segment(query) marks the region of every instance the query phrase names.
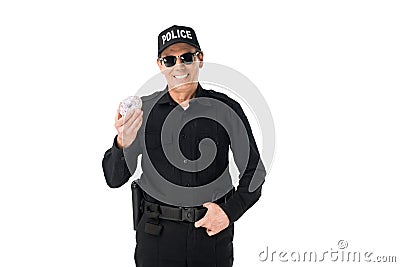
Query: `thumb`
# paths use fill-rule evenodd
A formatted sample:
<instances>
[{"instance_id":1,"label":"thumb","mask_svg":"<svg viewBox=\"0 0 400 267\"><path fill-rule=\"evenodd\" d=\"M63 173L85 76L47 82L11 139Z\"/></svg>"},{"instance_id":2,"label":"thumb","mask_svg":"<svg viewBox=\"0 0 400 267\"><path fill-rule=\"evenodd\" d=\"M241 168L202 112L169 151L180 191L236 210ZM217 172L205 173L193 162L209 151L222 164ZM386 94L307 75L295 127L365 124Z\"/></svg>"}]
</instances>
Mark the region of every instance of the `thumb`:
<instances>
[{"instance_id":1,"label":"thumb","mask_svg":"<svg viewBox=\"0 0 400 267\"><path fill-rule=\"evenodd\" d=\"M203 208L204 207L208 208L212 203L213 202L207 202L203 204Z\"/></svg>"},{"instance_id":2,"label":"thumb","mask_svg":"<svg viewBox=\"0 0 400 267\"><path fill-rule=\"evenodd\" d=\"M120 113L120 109L121 101L120 104L119 104L117 109L116 120L120 119L122 116Z\"/></svg>"},{"instance_id":3,"label":"thumb","mask_svg":"<svg viewBox=\"0 0 400 267\"><path fill-rule=\"evenodd\" d=\"M194 226L197 228L203 226L205 222L207 219L207 217L205 216L199 220L195 222Z\"/></svg>"}]
</instances>

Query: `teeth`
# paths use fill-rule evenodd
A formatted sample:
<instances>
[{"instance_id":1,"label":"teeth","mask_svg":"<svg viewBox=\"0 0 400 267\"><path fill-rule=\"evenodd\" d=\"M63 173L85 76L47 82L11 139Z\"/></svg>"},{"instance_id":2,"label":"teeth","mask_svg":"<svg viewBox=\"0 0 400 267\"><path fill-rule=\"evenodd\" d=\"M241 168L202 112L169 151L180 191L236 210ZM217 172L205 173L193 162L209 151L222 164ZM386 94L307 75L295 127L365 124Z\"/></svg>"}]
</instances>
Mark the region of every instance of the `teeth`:
<instances>
[{"instance_id":1,"label":"teeth","mask_svg":"<svg viewBox=\"0 0 400 267\"><path fill-rule=\"evenodd\" d=\"M182 79L187 77L189 75L187 74L183 75L175 75L174 77L178 79Z\"/></svg>"}]
</instances>

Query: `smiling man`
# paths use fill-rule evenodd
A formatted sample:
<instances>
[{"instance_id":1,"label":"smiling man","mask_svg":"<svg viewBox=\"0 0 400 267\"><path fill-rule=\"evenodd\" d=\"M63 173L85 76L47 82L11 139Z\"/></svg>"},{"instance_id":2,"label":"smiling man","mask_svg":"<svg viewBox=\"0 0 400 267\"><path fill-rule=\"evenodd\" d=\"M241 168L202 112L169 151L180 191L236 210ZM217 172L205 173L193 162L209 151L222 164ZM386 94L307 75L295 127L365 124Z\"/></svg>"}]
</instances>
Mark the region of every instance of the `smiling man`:
<instances>
[{"instance_id":1,"label":"smiling man","mask_svg":"<svg viewBox=\"0 0 400 267\"><path fill-rule=\"evenodd\" d=\"M203 54L195 47L187 43L180 42L178 43L174 43L167 47L162 51L157 63L160 69L164 75L167 81L170 95L176 102L185 108L187 107L190 99L194 98L195 92L198 86L198 81L199 70L202 66ZM176 61L180 61L178 65ZM174 41L180 41L178 39ZM193 64L189 62L194 62Z\"/></svg>"},{"instance_id":2,"label":"smiling man","mask_svg":"<svg viewBox=\"0 0 400 267\"><path fill-rule=\"evenodd\" d=\"M233 265L233 224L260 198L262 182L255 190L249 191L249 185L254 175L263 181L266 173L247 118L239 104L224 94L211 90L203 89L198 80L199 72L203 65L203 54L193 28L175 25L160 33L158 37L158 54L157 63L167 82L166 88L151 95L142 97L142 110L137 109L122 116L118 112L115 118L115 127L118 133L111 148L104 154L103 169L107 184L111 187L120 187L128 181L136 169L138 155L142 154L141 164L143 172L140 179L145 182L139 184L143 189L143 200L140 204L143 214L137 226L135 257L136 266L188 267L207 266L229 267ZM160 197L168 198L168 194L153 194L144 187L155 183L153 179L164 179L175 185L185 188L197 188L211 183L224 175L229 178L227 190L222 194L213 195L203 205L193 206L178 206ZM212 147L216 148L214 158L206 168L188 170L173 163L162 147L178 146L184 158L182 165L186 166L200 158L204 152L202 139L210 139L215 143ZM163 124L172 113L176 122L184 121L184 118L194 114L201 114L205 111L225 118L223 125L218 121L205 117L201 117L188 121L179 133L179 138L161 139ZM229 159L228 154L230 148L240 173L239 185L234 188L227 169ZM218 107L217 102L223 103L231 111L223 111ZM240 125L244 126L240 134Z\"/></svg>"}]
</instances>

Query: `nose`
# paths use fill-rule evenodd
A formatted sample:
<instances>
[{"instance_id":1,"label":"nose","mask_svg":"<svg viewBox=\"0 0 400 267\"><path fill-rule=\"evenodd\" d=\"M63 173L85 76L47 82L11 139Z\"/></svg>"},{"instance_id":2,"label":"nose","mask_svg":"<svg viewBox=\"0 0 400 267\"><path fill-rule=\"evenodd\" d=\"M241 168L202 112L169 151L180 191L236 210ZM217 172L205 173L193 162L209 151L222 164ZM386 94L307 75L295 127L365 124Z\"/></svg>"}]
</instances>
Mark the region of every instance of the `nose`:
<instances>
[{"instance_id":1,"label":"nose","mask_svg":"<svg viewBox=\"0 0 400 267\"><path fill-rule=\"evenodd\" d=\"M182 61L180 57L178 57L175 65L174 68L176 70L184 69L185 67L185 65Z\"/></svg>"},{"instance_id":2,"label":"nose","mask_svg":"<svg viewBox=\"0 0 400 267\"><path fill-rule=\"evenodd\" d=\"M183 63L181 57L177 57L176 60L177 65L178 64L182 64Z\"/></svg>"}]
</instances>

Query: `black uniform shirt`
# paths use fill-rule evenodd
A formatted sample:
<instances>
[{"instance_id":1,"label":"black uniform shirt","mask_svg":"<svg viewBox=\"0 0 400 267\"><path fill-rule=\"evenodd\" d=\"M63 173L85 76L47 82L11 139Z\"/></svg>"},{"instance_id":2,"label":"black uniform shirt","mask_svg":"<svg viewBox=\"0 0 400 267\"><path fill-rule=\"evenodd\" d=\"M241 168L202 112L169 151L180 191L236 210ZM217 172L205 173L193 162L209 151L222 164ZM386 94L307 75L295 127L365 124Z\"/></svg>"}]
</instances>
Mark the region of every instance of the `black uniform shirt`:
<instances>
[{"instance_id":1,"label":"black uniform shirt","mask_svg":"<svg viewBox=\"0 0 400 267\"><path fill-rule=\"evenodd\" d=\"M240 173L239 184L233 196L225 203L219 204L227 215L231 224L235 221L258 200L261 194L261 186L266 174L264 167L260 159L260 155L248 121L239 103L222 93L211 90L204 90L199 83L194 98L190 100L189 106L186 110L179 106L174 119L183 120L190 112L194 112L198 109L213 109L213 101L207 101L207 98L215 99L226 104L238 115L245 127L249 141L249 155L246 159L240 156L242 152L236 145L241 140L232 141L224 127L214 120L207 118L197 118L186 123L179 135L179 147L183 155L189 160L196 160L200 157L199 142L205 138L211 138L217 146L217 153L212 163L206 168L197 172L189 172L178 168L171 164L166 157L161 144L161 128L168 115L178 104L171 97L167 89L156 92L149 96L142 97L143 123L135 140L129 148L133 157L128 157L131 162L127 165L123 150L118 148L115 136L113 146L105 152L103 160L103 169L107 184L111 187L119 187L127 182L136 169L136 160L138 155L149 157L153 165L166 180L178 185L188 187L195 187L207 184L219 177L228 165L228 156L229 148L232 149L234 159ZM257 179L262 181L255 191L251 192L247 189L254 174ZM151 201L161 203L157 200L145 193L145 198ZM204 101L195 101L202 96ZM142 153L145 145L147 153ZM145 134L145 142L142 141Z\"/></svg>"}]
</instances>

